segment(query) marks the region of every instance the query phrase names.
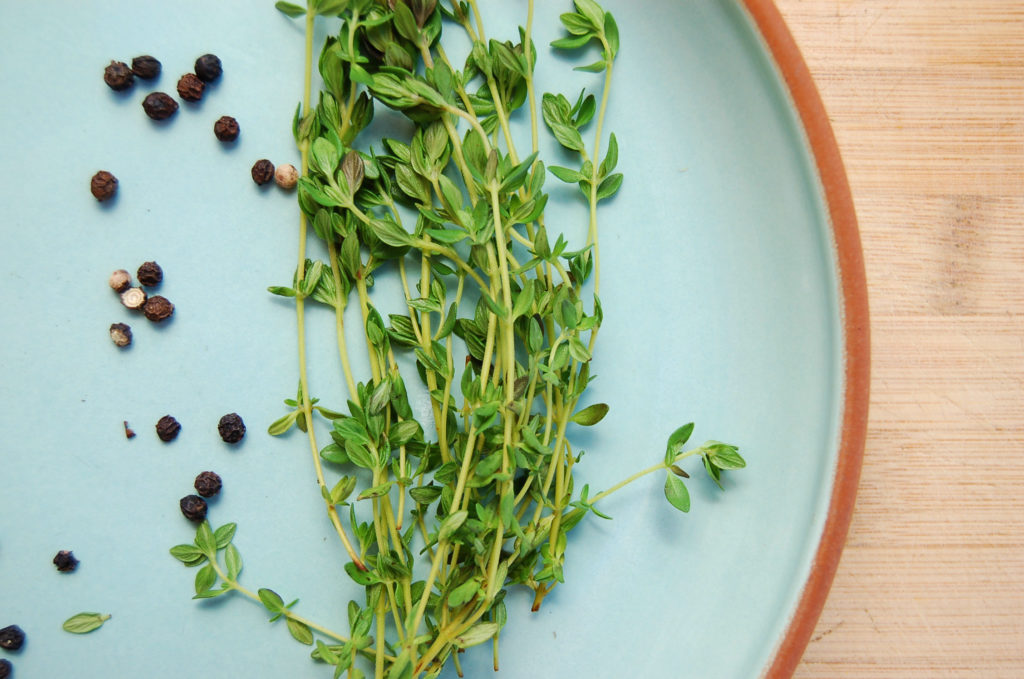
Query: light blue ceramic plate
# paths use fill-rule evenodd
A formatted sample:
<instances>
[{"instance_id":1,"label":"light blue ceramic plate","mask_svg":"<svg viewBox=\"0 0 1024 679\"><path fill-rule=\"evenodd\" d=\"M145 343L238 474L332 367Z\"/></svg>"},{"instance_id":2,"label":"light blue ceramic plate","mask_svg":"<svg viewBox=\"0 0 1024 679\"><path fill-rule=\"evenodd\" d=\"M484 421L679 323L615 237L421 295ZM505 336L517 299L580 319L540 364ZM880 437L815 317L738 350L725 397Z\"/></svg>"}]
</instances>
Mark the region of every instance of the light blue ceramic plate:
<instances>
[{"instance_id":1,"label":"light blue ceramic plate","mask_svg":"<svg viewBox=\"0 0 1024 679\"><path fill-rule=\"evenodd\" d=\"M0 127L3 131L0 330L0 627L16 622L30 639L12 659L17 677L330 676L255 605L240 598L191 602L193 573L168 556L168 547L191 539L193 529L176 508L198 471L214 469L224 477L225 491L211 506L213 523L236 521L248 586L275 588L305 616L341 628L346 602L359 594L342 573L343 555L322 510L304 440L264 434L295 390L297 375L293 308L265 292L266 285L290 283L294 261L297 213L293 195L254 186L248 170L258 157L299 164L289 130L302 75L302 28L263 2L111 2L6 2L0 5ZM550 679L566 677L749 678L765 672L790 627L826 525L847 404L841 286L825 194L796 108L756 24L737 0L610 2L623 42L606 127L618 135L624 187L602 212L604 330L595 359L592 399L612 405L599 431L580 434L576 445L588 450L579 479L601 489L660 459L666 437L679 423L694 420L696 439L716 438L739 444L750 465L718 490L690 464L693 510L683 517L663 500L660 477L647 478L605 503L612 522L590 521L570 541L566 579L533 615L524 592L511 595L499 677ZM173 320L160 328L128 313L106 285L110 271L157 260L166 274L160 292L178 305ZM225 74L198 105L185 105L169 124L154 125L139 104L154 87L173 93L177 79L205 51L222 57ZM541 3L536 23L540 88L574 94L599 82L548 51L568 2ZM330 316L319 307L310 317L313 391L329 406L343 403ZM165 65L159 81L116 95L100 79L108 61L155 54ZM570 191L554 190L547 218L578 240L585 213ZM486 2L492 37L512 38L526 4ZM62 620L84 609L114 614L103 629L83 637L61 632ZM101 167L120 177L120 194L112 204L98 204L89 193L89 178ZM217 438L217 418L235 410L251 429L243 444L231 448ZM229 149L214 140L213 122L226 113L241 121L241 139ZM468 678L490 677L490 653L476 648L462 659ZM168 412L183 422L182 434L170 445L157 440L153 424ZM107 338L109 324L130 322L136 343L120 351ZM72 549L82 564L74 574L59 574L49 562L59 549ZM393 281L383 278L377 294L397 301ZM139 433L126 441L124 419Z\"/></svg>"}]
</instances>

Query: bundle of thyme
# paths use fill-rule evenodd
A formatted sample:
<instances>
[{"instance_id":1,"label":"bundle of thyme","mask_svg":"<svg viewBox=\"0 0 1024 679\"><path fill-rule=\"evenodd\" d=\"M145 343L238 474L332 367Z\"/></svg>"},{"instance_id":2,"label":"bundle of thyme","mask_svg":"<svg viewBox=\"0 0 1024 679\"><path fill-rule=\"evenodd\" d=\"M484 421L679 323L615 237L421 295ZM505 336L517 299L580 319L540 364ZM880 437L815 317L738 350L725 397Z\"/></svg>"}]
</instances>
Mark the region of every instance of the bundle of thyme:
<instances>
[{"instance_id":1,"label":"bundle of thyme","mask_svg":"<svg viewBox=\"0 0 1024 679\"><path fill-rule=\"evenodd\" d=\"M592 0L574 0L575 11L560 16L568 34L551 45L568 52L597 42L602 58L579 69L604 74L601 91L572 97L545 93L538 102L533 76L538 53L531 39L534 3L530 0L518 43L488 40L476 1L386 0L311 0L306 8L278 1L277 9L306 23L304 93L292 127L302 158L298 263L292 285L269 288L272 293L294 298L297 315L300 387L288 413L269 427L274 436L296 427L305 432L325 509L347 553L346 573L365 590L365 600L348 604L349 629L342 635L300 616L271 589L249 590L240 584L241 556L231 542L236 525L200 525L194 542L170 550L184 564L197 567L196 598L216 597L234 591L258 601L321 661L334 667L334 677L363 678L370 666L376 679L436 678L461 649L492 640L497 669L499 633L506 621L505 589L516 584L534 591L534 611L562 579L567 535L589 512L606 518L595 504L640 476L664 470L666 499L685 513L690 507L680 460L699 455L712 480L745 464L736 447L713 441L684 451L694 425L679 427L669 439L663 460L597 495L574 487L573 469L580 459L570 441L571 425L596 425L609 409L604 403L580 408L601 323L598 206L620 188L617 139L602 132L619 40L615 19ZM305 311L308 300L334 309L340 364L348 388L346 413L328 409L309 395ZM587 240L574 250L561 234L551 238L545 220L547 173L578 187L588 208ZM371 375L359 382L352 371L343 313L350 302L359 304ZM416 129L408 139L365 139L363 133L379 104L403 113ZM386 270L400 280L407 313L383 317L371 298L374 276ZM430 398L432 422L416 420L398 358L409 351ZM578 156L578 168L546 167L539 157L539 118L562 147ZM313 106L313 30L317 17L341 17L340 31L323 45L316 63L324 85ZM466 33L473 47L463 64L453 64L440 39L444 25ZM531 152L520 156L513 139L511 115L526 107L531 131ZM326 243L327 261L306 258L309 232ZM329 422L331 442L321 447L313 418ZM373 520L361 521L355 506L370 505ZM330 470L346 472L330 482Z\"/></svg>"}]
</instances>

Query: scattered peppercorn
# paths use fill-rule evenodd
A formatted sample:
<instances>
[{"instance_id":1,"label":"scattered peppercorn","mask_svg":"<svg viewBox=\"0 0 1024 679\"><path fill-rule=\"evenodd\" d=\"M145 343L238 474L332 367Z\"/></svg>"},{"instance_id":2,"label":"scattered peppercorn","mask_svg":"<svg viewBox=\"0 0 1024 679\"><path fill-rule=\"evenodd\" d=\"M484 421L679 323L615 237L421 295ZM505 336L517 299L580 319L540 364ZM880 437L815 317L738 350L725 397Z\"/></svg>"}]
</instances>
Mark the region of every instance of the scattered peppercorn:
<instances>
[{"instance_id":1,"label":"scattered peppercorn","mask_svg":"<svg viewBox=\"0 0 1024 679\"><path fill-rule=\"evenodd\" d=\"M16 625L10 625L0 629L0 648L11 651L16 651L21 648L25 640L25 635L22 629Z\"/></svg>"},{"instance_id":2,"label":"scattered peppercorn","mask_svg":"<svg viewBox=\"0 0 1024 679\"><path fill-rule=\"evenodd\" d=\"M220 418L218 425L218 431L223 441L227 443L237 443L244 437L246 430L243 420L237 413L230 413Z\"/></svg>"},{"instance_id":3,"label":"scattered peppercorn","mask_svg":"<svg viewBox=\"0 0 1024 679\"><path fill-rule=\"evenodd\" d=\"M190 73L185 73L179 80L177 84L177 90L180 97L185 100L191 102L198 102L202 98L205 88L204 82L194 74Z\"/></svg>"},{"instance_id":4,"label":"scattered peppercorn","mask_svg":"<svg viewBox=\"0 0 1024 679\"><path fill-rule=\"evenodd\" d=\"M146 96L142 104L146 114L152 119L159 121L167 119L174 115L178 109L178 103L171 97L165 93L161 92L155 92Z\"/></svg>"},{"instance_id":5,"label":"scattered peppercorn","mask_svg":"<svg viewBox=\"0 0 1024 679\"><path fill-rule=\"evenodd\" d=\"M112 60L110 64L104 69L104 82L112 89L116 91L123 91L132 87L134 83L134 78L132 70L123 62Z\"/></svg>"},{"instance_id":6,"label":"scattered peppercorn","mask_svg":"<svg viewBox=\"0 0 1024 679\"><path fill-rule=\"evenodd\" d=\"M115 323L110 326L109 332L111 339L115 345L122 348L131 345L133 338L131 328L127 324L121 323Z\"/></svg>"},{"instance_id":7,"label":"scattered peppercorn","mask_svg":"<svg viewBox=\"0 0 1024 679\"><path fill-rule=\"evenodd\" d=\"M123 292L129 288L131 284L131 277L128 271L121 269L113 271L108 280L109 285L114 291L119 293Z\"/></svg>"},{"instance_id":8,"label":"scattered peppercorn","mask_svg":"<svg viewBox=\"0 0 1024 679\"><path fill-rule=\"evenodd\" d=\"M258 185L263 185L274 179L275 168L272 162L268 159L260 159L252 166L251 175L254 182Z\"/></svg>"},{"instance_id":9,"label":"scattered peppercorn","mask_svg":"<svg viewBox=\"0 0 1024 679\"><path fill-rule=\"evenodd\" d=\"M230 116L223 116L215 122L214 128L214 132L217 139L223 142L233 142L238 138L240 130L237 120Z\"/></svg>"},{"instance_id":10,"label":"scattered peppercorn","mask_svg":"<svg viewBox=\"0 0 1024 679\"><path fill-rule=\"evenodd\" d=\"M124 429L126 438L129 439L135 438L136 434L133 429L130 428L127 421L123 421Z\"/></svg>"},{"instance_id":11,"label":"scattered peppercorn","mask_svg":"<svg viewBox=\"0 0 1024 679\"><path fill-rule=\"evenodd\" d=\"M165 442L169 442L175 439L178 435L181 429L180 423L172 416L166 415L160 419L156 425L156 430L159 438Z\"/></svg>"},{"instance_id":12,"label":"scattered peppercorn","mask_svg":"<svg viewBox=\"0 0 1024 679\"><path fill-rule=\"evenodd\" d=\"M149 55L138 56L132 59L132 71L136 77L144 79L152 79L157 77L161 71L161 62L155 58Z\"/></svg>"},{"instance_id":13,"label":"scattered peppercorn","mask_svg":"<svg viewBox=\"0 0 1024 679\"><path fill-rule=\"evenodd\" d=\"M195 522L200 522L204 520L206 516L208 507L206 501L202 498L196 495L189 495L182 498L179 503L182 514L188 519Z\"/></svg>"},{"instance_id":14,"label":"scattered peppercorn","mask_svg":"<svg viewBox=\"0 0 1024 679\"><path fill-rule=\"evenodd\" d=\"M222 488L222 481L220 476L214 472L210 471L203 471L195 478L194 486L199 495L205 498L211 497L217 494Z\"/></svg>"},{"instance_id":15,"label":"scattered peppercorn","mask_svg":"<svg viewBox=\"0 0 1024 679\"><path fill-rule=\"evenodd\" d=\"M118 186L118 179L108 171L100 170L91 178L91 193L98 201L102 202L111 198L116 194Z\"/></svg>"},{"instance_id":16,"label":"scattered peppercorn","mask_svg":"<svg viewBox=\"0 0 1024 679\"><path fill-rule=\"evenodd\" d=\"M147 300L146 294L140 287L130 287L121 294L121 301L124 306L135 311L141 309Z\"/></svg>"},{"instance_id":17,"label":"scattered peppercorn","mask_svg":"<svg viewBox=\"0 0 1024 679\"><path fill-rule=\"evenodd\" d=\"M9 661L5 659L0 659L0 679L7 679L12 676L13 667Z\"/></svg>"},{"instance_id":18,"label":"scattered peppercorn","mask_svg":"<svg viewBox=\"0 0 1024 679\"><path fill-rule=\"evenodd\" d=\"M292 164L284 164L277 167L275 174L275 182L282 188L288 190L292 189L296 186L298 179L298 171Z\"/></svg>"},{"instance_id":19,"label":"scattered peppercorn","mask_svg":"<svg viewBox=\"0 0 1024 679\"><path fill-rule=\"evenodd\" d=\"M150 261L142 264L137 271L137 278L140 284L144 286L151 287L158 285L162 282L162 268L154 261Z\"/></svg>"},{"instance_id":20,"label":"scattered peppercorn","mask_svg":"<svg viewBox=\"0 0 1024 679\"><path fill-rule=\"evenodd\" d=\"M205 82L212 82L220 77L222 73L222 67L221 60L216 56L212 54L205 54L198 58L195 63L194 68L196 75Z\"/></svg>"},{"instance_id":21,"label":"scattered peppercorn","mask_svg":"<svg viewBox=\"0 0 1024 679\"><path fill-rule=\"evenodd\" d=\"M148 298L142 308L143 312L148 320L155 322L162 322L171 316L174 311L174 305L164 297L156 294L155 296Z\"/></svg>"},{"instance_id":22,"label":"scattered peppercorn","mask_svg":"<svg viewBox=\"0 0 1024 679\"><path fill-rule=\"evenodd\" d=\"M79 562L79 560L75 558L72 552L67 550L60 550L54 558L53 561L59 572L73 572L76 568Z\"/></svg>"}]
</instances>

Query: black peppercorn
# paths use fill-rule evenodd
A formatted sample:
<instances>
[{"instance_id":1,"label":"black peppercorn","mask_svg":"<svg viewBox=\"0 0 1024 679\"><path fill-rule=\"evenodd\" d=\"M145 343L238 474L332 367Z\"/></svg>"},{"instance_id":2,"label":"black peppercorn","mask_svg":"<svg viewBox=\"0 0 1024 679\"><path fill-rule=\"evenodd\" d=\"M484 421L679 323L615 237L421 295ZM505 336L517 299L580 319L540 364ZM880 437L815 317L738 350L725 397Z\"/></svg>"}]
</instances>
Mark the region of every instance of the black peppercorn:
<instances>
[{"instance_id":1,"label":"black peppercorn","mask_svg":"<svg viewBox=\"0 0 1024 679\"><path fill-rule=\"evenodd\" d=\"M104 70L104 81L110 88L116 91L123 91L132 87L134 83L134 78L132 70L124 62L112 61Z\"/></svg>"},{"instance_id":2,"label":"black peppercorn","mask_svg":"<svg viewBox=\"0 0 1024 679\"><path fill-rule=\"evenodd\" d=\"M108 171L100 170L91 178L91 193L100 202L110 199L116 194L118 186L118 179Z\"/></svg>"},{"instance_id":3,"label":"black peppercorn","mask_svg":"<svg viewBox=\"0 0 1024 679\"><path fill-rule=\"evenodd\" d=\"M155 296L148 298L142 308L143 312L148 320L155 322L162 322L171 316L174 311L174 305L164 297L156 294Z\"/></svg>"},{"instance_id":4,"label":"black peppercorn","mask_svg":"<svg viewBox=\"0 0 1024 679\"><path fill-rule=\"evenodd\" d=\"M21 648L25 640L25 635L22 629L16 625L11 625L0 629L0 648L11 651L16 651Z\"/></svg>"},{"instance_id":5,"label":"black peppercorn","mask_svg":"<svg viewBox=\"0 0 1024 679\"><path fill-rule=\"evenodd\" d=\"M155 92L146 96L142 104L146 113L151 119L160 121L167 119L174 115L178 109L178 103L171 97L165 93L161 92Z\"/></svg>"},{"instance_id":6,"label":"black peppercorn","mask_svg":"<svg viewBox=\"0 0 1024 679\"><path fill-rule=\"evenodd\" d=\"M60 550L54 558L53 561L59 572L71 572L75 570L79 562L79 560L75 558L72 552L67 550Z\"/></svg>"},{"instance_id":7,"label":"black peppercorn","mask_svg":"<svg viewBox=\"0 0 1024 679\"><path fill-rule=\"evenodd\" d=\"M220 59L212 54L205 54L197 59L194 66L195 73L199 78L205 82L211 82L219 78L222 73L222 65Z\"/></svg>"},{"instance_id":8,"label":"black peppercorn","mask_svg":"<svg viewBox=\"0 0 1024 679\"><path fill-rule=\"evenodd\" d=\"M254 182L258 185L263 185L271 181L274 177L275 168L272 162L268 159L260 159L252 166L251 175Z\"/></svg>"},{"instance_id":9,"label":"black peppercorn","mask_svg":"<svg viewBox=\"0 0 1024 679\"><path fill-rule=\"evenodd\" d=\"M154 261L150 261L142 264L137 271L137 278L140 284L145 286L152 287L158 285L162 282L162 268Z\"/></svg>"},{"instance_id":10,"label":"black peppercorn","mask_svg":"<svg viewBox=\"0 0 1024 679\"><path fill-rule=\"evenodd\" d=\"M12 665L8 660L4 659L0 659L0 679L7 679L12 676L13 669Z\"/></svg>"},{"instance_id":11,"label":"black peppercorn","mask_svg":"<svg viewBox=\"0 0 1024 679\"><path fill-rule=\"evenodd\" d=\"M161 62L155 58L149 55L138 56L132 59L132 71L136 77L144 79L152 79L157 77L161 71Z\"/></svg>"},{"instance_id":12,"label":"black peppercorn","mask_svg":"<svg viewBox=\"0 0 1024 679\"><path fill-rule=\"evenodd\" d=\"M122 348L131 345L133 338L131 328L127 324L121 323L115 323L110 326L109 331L111 339L115 345Z\"/></svg>"},{"instance_id":13,"label":"black peppercorn","mask_svg":"<svg viewBox=\"0 0 1024 679\"><path fill-rule=\"evenodd\" d=\"M159 438L165 442L169 442L175 439L178 435L181 429L180 423L172 416L166 415L160 419L156 425L156 430Z\"/></svg>"},{"instance_id":14,"label":"black peppercorn","mask_svg":"<svg viewBox=\"0 0 1024 679\"><path fill-rule=\"evenodd\" d=\"M203 81L195 75L191 73L185 73L179 80L177 84L177 90L180 97L185 100L191 102L198 102L203 96L205 85Z\"/></svg>"},{"instance_id":15,"label":"black peppercorn","mask_svg":"<svg viewBox=\"0 0 1024 679\"><path fill-rule=\"evenodd\" d=\"M223 116L216 121L214 128L214 132L217 139L223 142L233 142L238 138L240 130L237 120L230 116Z\"/></svg>"},{"instance_id":16,"label":"black peppercorn","mask_svg":"<svg viewBox=\"0 0 1024 679\"><path fill-rule=\"evenodd\" d=\"M179 503L182 514L191 521L200 522L205 519L207 512L207 504L204 499L196 495L189 495L182 498Z\"/></svg>"},{"instance_id":17,"label":"black peppercorn","mask_svg":"<svg viewBox=\"0 0 1024 679\"><path fill-rule=\"evenodd\" d=\"M246 430L243 420L237 413L230 413L220 418L218 425L218 431L223 441L227 443L237 443L244 437Z\"/></svg>"},{"instance_id":18,"label":"black peppercorn","mask_svg":"<svg viewBox=\"0 0 1024 679\"><path fill-rule=\"evenodd\" d=\"M214 496L222 489L222 481L219 475L211 471L205 471L197 475L194 484L195 489L202 497L207 498Z\"/></svg>"}]
</instances>

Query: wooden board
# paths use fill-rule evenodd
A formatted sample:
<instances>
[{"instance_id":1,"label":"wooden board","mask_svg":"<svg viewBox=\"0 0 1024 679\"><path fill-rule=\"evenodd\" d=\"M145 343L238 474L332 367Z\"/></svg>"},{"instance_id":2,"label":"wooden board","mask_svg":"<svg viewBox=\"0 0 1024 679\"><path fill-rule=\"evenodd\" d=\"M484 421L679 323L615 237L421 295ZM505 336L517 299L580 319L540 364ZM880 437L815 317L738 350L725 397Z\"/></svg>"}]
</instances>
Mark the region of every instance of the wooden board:
<instances>
[{"instance_id":1,"label":"wooden board","mask_svg":"<svg viewBox=\"0 0 1024 679\"><path fill-rule=\"evenodd\" d=\"M818 84L845 161L858 214L865 254L872 322L872 394L868 441L856 512L839 571L823 615L796 675L797 679L968 678L1024 678L1024 3L1019 0L776 0Z\"/></svg>"}]
</instances>

